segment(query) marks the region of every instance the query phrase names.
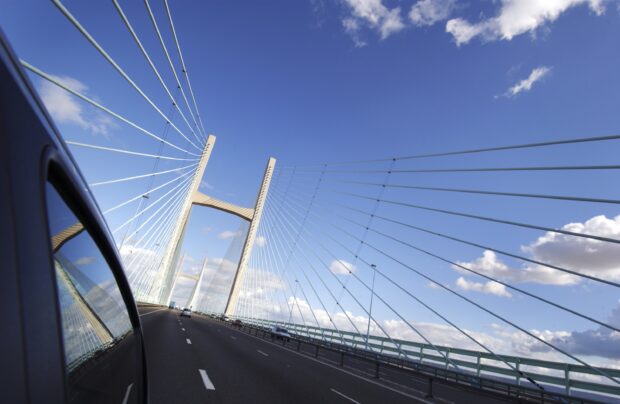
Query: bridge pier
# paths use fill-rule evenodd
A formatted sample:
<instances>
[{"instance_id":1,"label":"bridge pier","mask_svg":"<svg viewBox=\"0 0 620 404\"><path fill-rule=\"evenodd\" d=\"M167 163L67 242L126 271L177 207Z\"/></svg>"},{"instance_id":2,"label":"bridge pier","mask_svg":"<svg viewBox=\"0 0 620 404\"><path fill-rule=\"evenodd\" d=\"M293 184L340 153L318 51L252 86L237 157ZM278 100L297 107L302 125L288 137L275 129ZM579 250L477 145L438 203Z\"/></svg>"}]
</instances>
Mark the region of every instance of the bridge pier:
<instances>
[{"instance_id":1,"label":"bridge pier","mask_svg":"<svg viewBox=\"0 0 620 404\"><path fill-rule=\"evenodd\" d=\"M276 162L274 158L269 158L264 174L261 186L254 207L250 208L237 206L231 203L214 198L199 192L199 186L216 140L215 136L209 135L203 152L194 176L190 190L182 208L179 220L176 225L151 290L155 299L160 304L168 306L176 275L175 271L192 206L197 205L217 209L237 216L251 223L245 241L226 304L224 313L229 316L234 316L239 295L243 282L248 262L252 252L266 199ZM190 298L190 303L194 303L199 292L200 278Z\"/></svg>"}]
</instances>

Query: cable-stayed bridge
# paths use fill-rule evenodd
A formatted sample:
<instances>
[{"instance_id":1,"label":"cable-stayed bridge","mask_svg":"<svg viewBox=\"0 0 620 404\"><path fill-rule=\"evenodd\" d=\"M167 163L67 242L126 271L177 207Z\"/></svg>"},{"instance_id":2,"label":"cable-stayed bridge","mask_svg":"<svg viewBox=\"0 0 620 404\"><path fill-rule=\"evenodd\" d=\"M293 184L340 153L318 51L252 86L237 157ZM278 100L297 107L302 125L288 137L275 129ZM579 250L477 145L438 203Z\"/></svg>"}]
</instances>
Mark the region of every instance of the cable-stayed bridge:
<instances>
[{"instance_id":1,"label":"cable-stayed bridge","mask_svg":"<svg viewBox=\"0 0 620 404\"><path fill-rule=\"evenodd\" d=\"M134 122L131 110L120 110L88 95L80 86L24 59L21 65L47 86L116 121L127 133L126 146L69 137L65 141L71 147L111 228L135 297L141 307L153 378L167 383L154 383L153 401L171 402L214 397L225 402L249 399L234 388L242 383L234 375L242 373L250 393L262 400L289 401L456 401L617 401L620 397L620 293L620 193L617 182L620 135L544 138L532 143L507 142L456 149L407 151L391 156L360 156L360 160L296 164L266 156L266 169L246 172L259 183L251 207L212 197L199 189L215 146L215 137L207 132L190 78L170 6L166 0L159 16L146 0L144 10L157 46L147 50L144 32L138 32L117 0L112 3L127 32L128 43L143 57L144 73L156 78L159 94L150 94L128 70L61 1L52 0L61 15L156 116L157 121ZM240 218L240 231L235 232L226 258L199 257L199 273L187 273L184 247L192 210L211 208ZM65 307L78 328L91 330L75 336L75 360L89 355L94 348L111 340L110 319L95 318L88 299L75 298L76 304ZM165 309L177 295L200 316L184 321ZM59 272L66 295L79 296L80 286L62 267ZM274 326L286 328L292 336L274 344L269 330ZM224 314L245 324L236 331L212 318ZM58 245L82 232L83 228L74 226L59 234ZM189 293L181 294L176 287L182 278L191 282Z\"/></svg>"}]
</instances>

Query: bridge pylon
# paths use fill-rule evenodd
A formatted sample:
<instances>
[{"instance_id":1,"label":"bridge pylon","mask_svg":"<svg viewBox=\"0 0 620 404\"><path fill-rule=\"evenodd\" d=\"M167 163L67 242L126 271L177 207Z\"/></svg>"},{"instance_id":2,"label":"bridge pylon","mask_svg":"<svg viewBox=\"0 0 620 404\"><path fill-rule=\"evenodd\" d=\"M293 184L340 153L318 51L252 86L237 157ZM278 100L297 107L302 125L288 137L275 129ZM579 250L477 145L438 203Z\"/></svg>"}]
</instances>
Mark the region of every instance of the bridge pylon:
<instances>
[{"instance_id":1,"label":"bridge pylon","mask_svg":"<svg viewBox=\"0 0 620 404\"><path fill-rule=\"evenodd\" d=\"M235 310L240 290L242 286L249 258L252 252L266 199L276 162L276 158L269 158L255 204L252 208L238 206L228 202L211 197L199 191L199 187L216 139L214 135L209 135L192 183L190 191L183 205L179 219L175 227L153 284L153 290L156 294L155 299L159 304L168 305L175 282L176 272L176 267L192 207L196 205L216 209L237 216L250 223L241 254L235 273L225 309L226 315L232 315ZM193 298L194 302L199 291L195 290Z\"/></svg>"}]
</instances>

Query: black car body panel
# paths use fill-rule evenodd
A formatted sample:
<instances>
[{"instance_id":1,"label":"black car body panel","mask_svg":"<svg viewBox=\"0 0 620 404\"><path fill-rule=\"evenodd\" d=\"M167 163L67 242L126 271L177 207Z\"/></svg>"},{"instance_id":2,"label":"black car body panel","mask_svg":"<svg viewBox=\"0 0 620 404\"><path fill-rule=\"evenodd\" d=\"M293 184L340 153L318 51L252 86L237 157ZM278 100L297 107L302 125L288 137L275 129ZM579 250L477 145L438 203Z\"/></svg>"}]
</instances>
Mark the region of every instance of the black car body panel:
<instances>
[{"instance_id":1,"label":"black car body panel","mask_svg":"<svg viewBox=\"0 0 620 404\"><path fill-rule=\"evenodd\" d=\"M3 34L0 32L0 247L2 287L0 302L0 315L4 324L0 327L2 365L0 369L0 387L3 402L60 403L68 400L61 318L57 301L57 291L45 198L45 186L50 178L61 189L63 196L87 229L112 271L128 312L139 347L136 359L142 372L136 386L141 402L147 402L147 381L142 332L138 312L114 242L97 205L64 142Z\"/></svg>"}]
</instances>

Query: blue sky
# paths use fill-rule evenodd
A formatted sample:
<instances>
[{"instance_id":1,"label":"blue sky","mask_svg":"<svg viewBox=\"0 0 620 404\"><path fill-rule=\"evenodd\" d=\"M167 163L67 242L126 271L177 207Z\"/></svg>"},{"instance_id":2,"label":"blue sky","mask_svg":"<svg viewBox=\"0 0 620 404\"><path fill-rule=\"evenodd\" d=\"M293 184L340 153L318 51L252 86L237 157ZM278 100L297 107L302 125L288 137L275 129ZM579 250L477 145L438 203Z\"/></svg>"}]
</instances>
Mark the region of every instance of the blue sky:
<instances>
[{"instance_id":1,"label":"blue sky","mask_svg":"<svg viewBox=\"0 0 620 404\"><path fill-rule=\"evenodd\" d=\"M277 157L279 167L395 156L617 133L620 99L619 6L617 1L565 0L552 3L511 0L478 2L457 0L388 1L381 0L303 1L170 2L171 8L194 91L207 132L218 136L201 191L246 207L253 204L268 156ZM0 24L20 57L163 137L165 123L49 2L8 0L0 19ZM588 230L620 234L616 205L475 196L388 189L384 198L528 222L555 228L605 215L607 222L590 222ZM593 172L406 175L391 175L389 183L614 198L620 197L614 170ZM488 292L482 280L371 234L368 238L461 292L512 317L526 328L553 333L594 330L597 326L545 308L511 291L511 298ZM67 1L65 5L99 42L178 127L186 130L110 2ZM618 144L605 143L396 163L395 169L424 168L600 164L617 164ZM383 205L377 213L520 254L528 254L521 246L532 246L545 232L510 228ZM158 143L77 100L78 110L57 108L54 114L65 139L157 154ZM183 249L190 257L184 270L194 272L205 256L212 259L211 270L216 270L220 258L235 259L230 236L239 229L240 220L218 212L194 208ZM361 252L432 304L473 331L500 338L494 320L435 289L366 248ZM568 285L516 281L518 286L580 310L605 322L620 298L617 289L586 281ZM181 167L192 162L160 161L155 169L153 160L119 156L75 147L74 153L89 183ZM484 252L381 222L376 228L464 263L474 264ZM120 2L167 84L174 90L173 78L142 2ZM351 191L375 196L378 187L327 182L341 179L382 183L384 175L332 174L323 183L316 199L323 204L338 202L369 211L374 205L328 192L337 184ZM151 184L148 179L92 188L103 210L172 178L162 175ZM377 285L408 318L430 325L442 322L379 279ZM297 173L292 191L307 202L319 173L311 166L308 174ZM577 251L575 246L564 240L545 240L529 254L554 258L549 251ZM176 67L178 61L161 1L151 3ZM106 215L113 231L137 211L134 203ZM72 105L34 75L36 86L60 105ZM620 270L605 263L600 275L618 281ZM376 315L385 322L395 318L384 305L376 304ZM166 139L193 150L178 134L169 129ZM342 304L363 322L364 313L349 300ZM286 186L274 183L273 203L281 199ZM187 159L182 152L165 147L162 154ZM519 261L499 257L508 267L524 269ZM265 264L270 254L255 253L254 264ZM357 262L358 275L369 282L370 272ZM387 170L388 162L353 167ZM326 222L309 232L334 232ZM329 213L314 207L312 211L329 223ZM618 262L618 250L611 249L605 259ZM275 207L266 220L279 220ZM190 283L176 295L181 300ZM369 295L358 285L355 293ZM318 308L317 298L307 303ZM367 220L349 213L350 219ZM151 201L170 188L163 188ZM126 228L114 235L121 238Z\"/></svg>"}]
</instances>

